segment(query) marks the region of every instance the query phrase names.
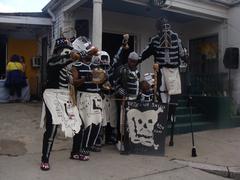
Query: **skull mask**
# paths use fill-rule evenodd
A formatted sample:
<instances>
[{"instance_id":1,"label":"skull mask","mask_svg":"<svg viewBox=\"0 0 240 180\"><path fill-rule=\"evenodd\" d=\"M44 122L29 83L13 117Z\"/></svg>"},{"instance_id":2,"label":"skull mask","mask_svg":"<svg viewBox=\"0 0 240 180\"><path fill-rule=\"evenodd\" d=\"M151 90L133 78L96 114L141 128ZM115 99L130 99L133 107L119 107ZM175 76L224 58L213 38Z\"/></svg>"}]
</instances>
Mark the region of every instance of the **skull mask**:
<instances>
[{"instance_id":1,"label":"skull mask","mask_svg":"<svg viewBox=\"0 0 240 180\"><path fill-rule=\"evenodd\" d=\"M107 71L110 69L110 58L109 54L105 51L100 51L98 56L93 56L92 61L93 63L97 65L103 69Z\"/></svg>"}]
</instances>

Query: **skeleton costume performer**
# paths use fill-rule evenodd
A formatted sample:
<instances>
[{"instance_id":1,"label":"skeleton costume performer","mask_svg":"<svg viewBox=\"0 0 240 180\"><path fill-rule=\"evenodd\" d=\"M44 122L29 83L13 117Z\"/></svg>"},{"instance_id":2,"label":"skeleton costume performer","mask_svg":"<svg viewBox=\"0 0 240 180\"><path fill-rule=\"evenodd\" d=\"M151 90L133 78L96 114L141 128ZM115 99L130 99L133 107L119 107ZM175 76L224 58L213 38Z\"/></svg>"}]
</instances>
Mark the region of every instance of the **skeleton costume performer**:
<instances>
[{"instance_id":1,"label":"skeleton costume performer","mask_svg":"<svg viewBox=\"0 0 240 180\"><path fill-rule=\"evenodd\" d=\"M109 54L105 51L100 51L99 55L93 57L93 62L106 72L107 80L101 87L102 91L103 103L103 121L102 126L104 127L105 139L105 144L114 144L116 141L114 136L114 132L113 132L116 127L116 122L117 112L116 101L114 95L113 75L113 69L110 62L110 58ZM104 139L104 135L102 133L103 137Z\"/></svg>"},{"instance_id":2,"label":"skeleton costume performer","mask_svg":"<svg viewBox=\"0 0 240 180\"><path fill-rule=\"evenodd\" d=\"M115 86L117 94L121 96L127 96L127 99L130 100L135 100L137 97L139 93L139 82L140 74L136 66L137 65L139 56L138 56L136 52L131 52L128 57L129 61L128 63L123 65L118 69L117 70L115 77L116 77L115 83L116 87ZM136 61L136 64L135 65L131 65L131 63L135 63Z\"/></svg>"},{"instance_id":3,"label":"skeleton costume performer","mask_svg":"<svg viewBox=\"0 0 240 180\"><path fill-rule=\"evenodd\" d=\"M139 58L138 54L135 52L131 52L128 57L128 63L119 67L117 70L115 75L113 76L117 79L115 79L115 88L118 99L122 99L121 104L121 108L117 107L120 109L120 118L117 123L118 136L117 138L120 143L120 139L122 141L122 137L126 128L123 126L126 126L125 117L125 100L136 100L139 93L139 82L140 74L138 70L137 71L137 66ZM125 148L124 151L121 147L116 147L122 151L127 152L127 148L125 144ZM120 146L122 146L122 142L120 144ZM127 141L123 142L124 143Z\"/></svg>"},{"instance_id":4,"label":"skeleton costume performer","mask_svg":"<svg viewBox=\"0 0 240 180\"><path fill-rule=\"evenodd\" d=\"M97 67L92 61L92 55L89 55L83 58L82 58L81 62L77 62L72 68L73 76L73 82L77 90L77 97L79 113L83 121L83 128L81 131L82 137L80 143L73 148L73 153L80 152L81 156L89 157L89 151L100 151L93 145L95 145L98 135L101 129L102 119L102 98L100 95L101 90L99 85L94 83L93 81L92 71ZM83 46L86 50L87 51L93 47L90 41L85 37L80 37L74 41L80 41ZM74 48L74 42L73 46Z\"/></svg>"},{"instance_id":5,"label":"skeleton costume performer","mask_svg":"<svg viewBox=\"0 0 240 180\"><path fill-rule=\"evenodd\" d=\"M174 116L177 103L177 95L181 93L181 84L179 72L180 58L184 56L184 51L182 47L181 41L179 38L177 33L173 32L170 28L170 26L165 18L160 18L162 19L157 20L156 26L158 33L156 36L152 37L147 47L143 51L141 55L141 61L145 60L152 55L154 56L154 62L158 64L159 66L158 76L158 80L157 84L158 88L159 100L162 102L170 102L169 111L169 119L174 120Z\"/></svg>"},{"instance_id":6,"label":"skeleton costume performer","mask_svg":"<svg viewBox=\"0 0 240 180\"><path fill-rule=\"evenodd\" d=\"M77 107L73 105L72 99L70 97L68 87L71 76L70 70L74 59L70 57L73 52L71 47L69 41L64 38L60 38L56 40L54 51L52 58L49 59L47 63L47 81L46 88L43 94L43 98L44 100L42 112L41 122L41 126L43 126L45 120L45 125L46 129L43 138L41 165L42 170L50 170L49 161L50 154L57 131L58 126L61 125L63 131L66 137L74 137L75 141L78 134L79 130L80 132L81 121ZM73 141L73 145L77 142Z\"/></svg>"}]
</instances>

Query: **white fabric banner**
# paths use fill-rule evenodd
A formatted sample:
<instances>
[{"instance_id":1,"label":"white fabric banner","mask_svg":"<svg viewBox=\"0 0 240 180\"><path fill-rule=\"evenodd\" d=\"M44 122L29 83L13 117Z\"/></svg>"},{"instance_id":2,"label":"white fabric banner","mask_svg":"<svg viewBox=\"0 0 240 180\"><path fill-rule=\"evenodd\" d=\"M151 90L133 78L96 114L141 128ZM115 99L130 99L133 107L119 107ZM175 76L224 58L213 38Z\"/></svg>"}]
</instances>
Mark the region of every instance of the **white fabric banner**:
<instances>
[{"instance_id":1,"label":"white fabric banner","mask_svg":"<svg viewBox=\"0 0 240 180\"><path fill-rule=\"evenodd\" d=\"M43 103L41 122L41 128L42 126L43 128L45 115L46 115L45 107L45 104L48 108L52 116L52 123L57 125L61 125L62 129L62 130L65 134L66 137L73 137L74 135L75 134L79 132L81 127L82 121L79 115L79 112L76 105L75 107L73 104L71 98L69 94L69 90L67 89L46 89L43 94L44 104Z\"/></svg>"}]
</instances>

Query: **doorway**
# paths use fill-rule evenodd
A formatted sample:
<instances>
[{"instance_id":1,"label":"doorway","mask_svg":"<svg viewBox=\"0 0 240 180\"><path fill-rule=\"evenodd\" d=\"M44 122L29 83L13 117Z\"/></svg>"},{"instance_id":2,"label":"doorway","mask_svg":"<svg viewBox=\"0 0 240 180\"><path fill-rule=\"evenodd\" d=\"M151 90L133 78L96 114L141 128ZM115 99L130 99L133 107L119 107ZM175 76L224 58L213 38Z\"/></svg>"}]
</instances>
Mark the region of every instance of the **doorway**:
<instances>
[{"instance_id":1,"label":"doorway","mask_svg":"<svg viewBox=\"0 0 240 180\"><path fill-rule=\"evenodd\" d=\"M102 36L102 50L107 51L110 56L112 62L113 59L115 54L116 54L122 43L123 36L122 34L106 33L104 32ZM134 51L135 47L134 46L134 36L130 34L128 43L129 45L129 52L130 52Z\"/></svg>"},{"instance_id":2,"label":"doorway","mask_svg":"<svg viewBox=\"0 0 240 180\"><path fill-rule=\"evenodd\" d=\"M0 79L5 79L6 75L6 67L7 51L7 38L2 36L0 36Z\"/></svg>"},{"instance_id":3,"label":"doorway","mask_svg":"<svg viewBox=\"0 0 240 180\"><path fill-rule=\"evenodd\" d=\"M218 35L216 34L217 35L213 35L195 39L190 40L189 42L190 54L190 58L191 62L190 63L191 67L191 71L195 74L214 74L218 73Z\"/></svg>"},{"instance_id":4,"label":"doorway","mask_svg":"<svg viewBox=\"0 0 240 180\"><path fill-rule=\"evenodd\" d=\"M223 79L224 75L219 73L218 44L219 43L218 38L218 34L214 34L216 35L212 35L200 38L190 40L189 44L190 52L190 59L189 64L191 71L191 75L190 80L192 89L191 90L193 94L209 95L213 95L215 96L219 95L223 93L224 83Z\"/></svg>"}]
</instances>

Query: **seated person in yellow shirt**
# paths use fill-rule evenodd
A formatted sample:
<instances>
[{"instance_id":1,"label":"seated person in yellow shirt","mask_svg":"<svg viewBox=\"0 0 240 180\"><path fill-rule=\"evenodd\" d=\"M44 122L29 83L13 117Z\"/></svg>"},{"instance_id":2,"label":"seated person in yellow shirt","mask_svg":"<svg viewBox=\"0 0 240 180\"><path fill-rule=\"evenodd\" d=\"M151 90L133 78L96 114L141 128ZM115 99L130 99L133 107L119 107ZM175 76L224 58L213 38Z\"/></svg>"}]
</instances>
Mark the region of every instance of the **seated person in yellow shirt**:
<instances>
[{"instance_id":1,"label":"seated person in yellow shirt","mask_svg":"<svg viewBox=\"0 0 240 180\"><path fill-rule=\"evenodd\" d=\"M26 80L23 71L23 67L21 63L20 62L20 56L16 55L13 55L7 65L7 78L5 83L5 87L9 89L9 92L10 96L9 100L11 101L15 100L14 99L15 92L17 94L17 98L20 99L21 97L21 92L22 88L26 86Z\"/></svg>"}]
</instances>

